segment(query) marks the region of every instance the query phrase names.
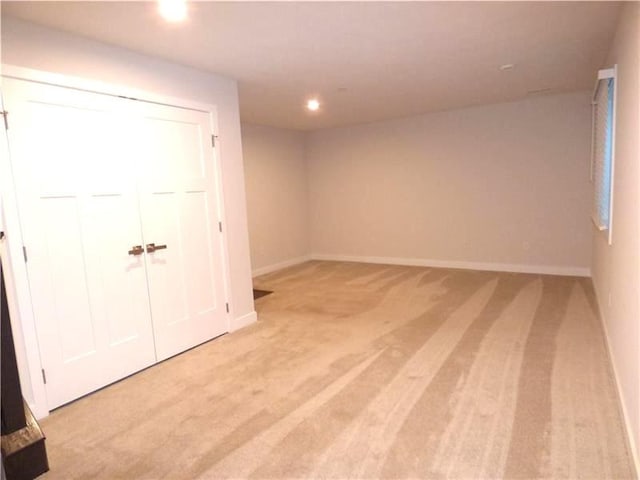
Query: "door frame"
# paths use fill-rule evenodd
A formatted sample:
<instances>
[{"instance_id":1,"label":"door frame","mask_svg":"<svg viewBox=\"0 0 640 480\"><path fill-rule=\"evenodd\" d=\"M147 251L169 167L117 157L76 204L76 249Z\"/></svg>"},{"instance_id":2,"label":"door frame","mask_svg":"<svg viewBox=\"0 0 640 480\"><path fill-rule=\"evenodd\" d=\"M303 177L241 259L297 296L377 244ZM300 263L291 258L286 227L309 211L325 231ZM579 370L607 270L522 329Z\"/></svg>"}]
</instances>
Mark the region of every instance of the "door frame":
<instances>
[{"instance_id":1,"label":"door frame","mask_svg":"<svg viewBox=\"0 0 640 480\"><path fill-rule=\"evenodd\" d=\"M23 258L23 243L19 208L15 183L11 167L8 133L4 132L0 141L0 213L3 217L3 228L6 234L0 249L4 261L8 301L11 313L20 378L25 398L36 418L43 418L49 414L36 326L26 264ZM222 157L221 152L223 143L219 137L217 106L132 88L125 86L10 65L1 64L0 89L4 77L20 80L135 100L204 112L209 115L212 130L210 134L216 137L215 149L211 154L216 156L214 167L216 182L219 221L226 227L226 209L224 203ZM223 283L225 302L231 302L227 228L222 228L221 239L223 270ZM227 332L231 329L231 314L226 311ZM9 128L11 128L11 118L9 112Z\"/></svg>"}]
</instances>

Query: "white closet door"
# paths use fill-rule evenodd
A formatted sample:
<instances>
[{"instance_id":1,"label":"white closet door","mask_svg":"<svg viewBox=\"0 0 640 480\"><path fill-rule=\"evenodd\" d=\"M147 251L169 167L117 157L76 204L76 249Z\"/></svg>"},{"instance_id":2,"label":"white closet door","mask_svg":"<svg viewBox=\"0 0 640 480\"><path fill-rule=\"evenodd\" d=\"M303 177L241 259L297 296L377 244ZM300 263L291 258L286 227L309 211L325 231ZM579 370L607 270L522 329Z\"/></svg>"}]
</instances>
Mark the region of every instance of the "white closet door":
<instances>
[{"instance_id":1,"label":"white closet door","mask_svg":"<svg viewBox=\"0 0 640 480\"><path fill-rule=\"evenodd\" d=\"M118 98L15 80L4 80L5 105L10 114L9 142L24 238L28 254L27 268L43 366L46 370L48 408L53 408L99 388L154 363L155 356L143 255L128 254L135 245L143 245L135 185L135 148L131 148L138 140L127 115L122 114L127 102Z\"/></svg>"},{"instance_id":2,"label":"white closet door","mask_svg":"<svg viewBox=\"0 0 640 480\"><path fill-rule=\"evenodd\" d=\"M212 126L210 113L139 102L139 108L144 150L140 155L139 189L143 232L147 250L146 260L157 357L162 360L228 331L225 307L223 260L221 237L218 227L219 211L215 162L216 158L211 139ZM155 244L155 251L148 245Z\"/></svg>"}]
</instances>

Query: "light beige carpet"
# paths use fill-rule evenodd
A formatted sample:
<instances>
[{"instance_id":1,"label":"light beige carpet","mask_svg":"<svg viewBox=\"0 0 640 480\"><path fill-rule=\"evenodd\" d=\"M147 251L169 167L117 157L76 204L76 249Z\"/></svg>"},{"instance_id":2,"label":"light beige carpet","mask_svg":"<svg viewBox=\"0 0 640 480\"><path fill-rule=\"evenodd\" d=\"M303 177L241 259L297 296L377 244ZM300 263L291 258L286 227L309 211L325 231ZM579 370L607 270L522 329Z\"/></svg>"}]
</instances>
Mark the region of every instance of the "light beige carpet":
<instances>
[{"instance_id":1,"label":"light beige carpet","mask_svg":"<svg viewBox=\"0 0 640 480\"><path fill-rule=\"evenodd\" d=\"M52 469L47 478L159 479L224 478L389 478L560 478L621 479L634 477L590 280L578 278L327 262L311 262L258 278L255 287L275 291L257 302L259 323L199 347L58 410L42 422Z\"/></svg>"}]
</instances>

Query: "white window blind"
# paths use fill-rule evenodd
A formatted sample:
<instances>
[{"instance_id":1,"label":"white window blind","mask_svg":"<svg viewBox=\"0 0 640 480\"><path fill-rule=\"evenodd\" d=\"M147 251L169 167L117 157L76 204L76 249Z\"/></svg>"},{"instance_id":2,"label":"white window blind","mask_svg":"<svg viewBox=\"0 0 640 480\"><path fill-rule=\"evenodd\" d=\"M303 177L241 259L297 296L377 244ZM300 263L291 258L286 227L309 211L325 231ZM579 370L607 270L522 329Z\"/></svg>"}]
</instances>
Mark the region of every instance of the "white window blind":
<instances>
[{"instance_id":1,"label":"white window blind","mask_svg":"<svg viewBox=\"0 0 640 480\"><path fill-rule=\"evenodd\" d=\"M610 244L612 240L612 219L613 199L615 120L615 79L616 67L610 69L600 70L593 97L593 128L592 163L591 176L593 183L593 197L592 218L597 228L602 231L607 231Z\"/></svg>"}]
</instances>

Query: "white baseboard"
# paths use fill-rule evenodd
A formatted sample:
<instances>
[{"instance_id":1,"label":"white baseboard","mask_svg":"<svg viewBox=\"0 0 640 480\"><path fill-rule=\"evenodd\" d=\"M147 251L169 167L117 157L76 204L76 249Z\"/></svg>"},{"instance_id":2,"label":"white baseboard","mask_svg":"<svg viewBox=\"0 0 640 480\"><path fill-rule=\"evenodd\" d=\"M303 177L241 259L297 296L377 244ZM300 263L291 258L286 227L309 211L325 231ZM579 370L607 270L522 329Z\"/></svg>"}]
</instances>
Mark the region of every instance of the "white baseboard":
<instances>
[{"instance_id":1,"label":"white baseboard","mask_svg":"<svg viewBox=\"0 0 640 480\"><path fill-rule=\"evenodd\" d=\"M541 274L591 277L590 268L543 265L531 265L454 261L412 258L381 257L365 256L333 255L331 254L313 254L309 257L313 260L340 261L397 265L463 269L476 270Z\"/></svg>"},{"instance_id":2,"label":"white baseboard","mask_svg":"<svg viewBox=\"0 0 640 480\"><path fill-rule=\"evenodd\" d=\"M255 277L269 273L311 260L311 256L307 255L305 256L298 257L270 265L252 270L252 277Z\"/></svg>"},{"instance_id":3,"label":"white baseboard","mask_svg":"<svg viewBox=\"0 0 640 480\"><path fill-rule=\"evenodd\" d=\"M612 367L618 400L619 405L621 410L629 447L633 462L635 466L635 470L636 477L640 476L640 458L638 449L633 432L634 432L634 426L630 419L627 406L623 399L621 384L620 379L614 358L612 346L606 320L597 291L595 287L595 283L593 283L598 311L603 329L605 337L606 348L609 360Z\"/></svg>"},{"instance_id":4,"label":"white baseboard","mask_svg":"<svg viewBox=\"0 0 640 480\"><path fill-rule=\"evenodd\" d=\"M230 321L230 332L233 332L250 325L257 321L257 312L253 311L249 313L237 318L235 318Z\"/></svg>"}]
</instances>

